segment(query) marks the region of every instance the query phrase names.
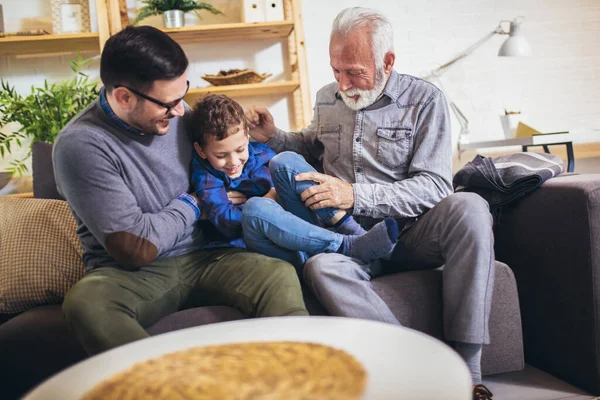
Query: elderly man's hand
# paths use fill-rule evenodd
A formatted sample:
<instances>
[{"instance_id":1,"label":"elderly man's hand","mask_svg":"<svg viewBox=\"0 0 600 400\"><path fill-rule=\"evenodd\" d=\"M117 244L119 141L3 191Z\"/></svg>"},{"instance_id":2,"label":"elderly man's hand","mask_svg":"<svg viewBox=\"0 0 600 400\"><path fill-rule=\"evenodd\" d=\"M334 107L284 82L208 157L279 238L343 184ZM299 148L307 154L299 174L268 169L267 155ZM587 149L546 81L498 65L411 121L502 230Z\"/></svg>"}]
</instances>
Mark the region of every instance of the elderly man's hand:
<instances>
[{"instance_id":1,"label":"elderly man's hand","mask_svg":"<svg viewBox=\"0 0 600 400\"><path fill-rule=\"evenodd\" d=\"M266 143L277 133L273 118L270 112L265 108L263 108L254 106L246 111L245 114L249 123L249 133L252 138L261 143Z\"/></svg>"},{"instance_id":2,"label":"elderly man's hand","mask_svg":"<svg viewBox=\"0 0 600 400\"><path fill-rule=\"evenodd\" d=\"M354 193L353 186L349 183L343 181L335 177L315 172L299 173L295 178L297 181L312 180L320 184L312 186L301 193L301 199L306 206L314 210L330 207L346 210L354 206Z\"/></svg>"}]
</instances>

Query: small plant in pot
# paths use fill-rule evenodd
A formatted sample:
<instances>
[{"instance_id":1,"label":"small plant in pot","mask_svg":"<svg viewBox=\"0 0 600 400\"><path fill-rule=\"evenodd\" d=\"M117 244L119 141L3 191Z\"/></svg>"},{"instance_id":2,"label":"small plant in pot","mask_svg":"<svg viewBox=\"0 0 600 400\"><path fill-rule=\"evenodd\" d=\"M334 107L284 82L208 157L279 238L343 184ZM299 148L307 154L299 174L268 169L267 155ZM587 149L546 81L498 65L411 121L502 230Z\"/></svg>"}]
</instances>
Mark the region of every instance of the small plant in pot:
<instances>
[{"instance_id":1,"label":"small plant in pot","mask_svg":"<svg viewBox=\"0 0 600 400\"><path fill-rule=\"evenodd\" d=\"M151 16L162 15L165 27L168 28L178 28L184 26L184 17L185 13L192 12L196 13L200 18L199 11L204 10L216 15L224 13L209 4L200 0L141 0L146 5L139 9L136 17L132 24L134 25L138 23L142 20Z\"/></svg>"},{"instance_id":2,"label":"small plant in pot","mask_svg":"<svg viewBox=\"0 0 600 400\"><path fill-rule=\"evenodd\" d=\"M6 81L0 78L0 157L4 158L5 154L10 154L13 147L20 147L25 139L32 138L32 147L37 142L53 143L58 133L70 120L98 97L100 90L96 82L90 82L88 76L81 71L82 67L90 63L92 59L83 60L79 54L78 60L70 60L71 68L76 75L71 79L60 83L48 83L46 79L42 87L32 87L29 95L22 95ZM7 173L21 176L28 169L25 162L31 155L31 150L23 159L12 161L5 169ZM16 123L19 128L15 131L6 134L7 125Z\"/></svg>"}]
</instances>

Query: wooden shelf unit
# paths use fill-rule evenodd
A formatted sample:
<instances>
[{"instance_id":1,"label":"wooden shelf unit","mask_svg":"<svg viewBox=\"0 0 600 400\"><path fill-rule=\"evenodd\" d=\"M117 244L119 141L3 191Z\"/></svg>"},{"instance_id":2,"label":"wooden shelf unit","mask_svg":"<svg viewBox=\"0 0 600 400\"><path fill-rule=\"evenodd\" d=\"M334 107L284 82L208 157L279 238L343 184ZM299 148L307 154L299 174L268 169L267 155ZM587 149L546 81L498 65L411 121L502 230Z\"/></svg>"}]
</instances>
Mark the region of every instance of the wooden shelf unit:
<instances>
[{"instance_id":1,"label":"wooden shelf unit","mask_svg":"<svg viewBox=\"0 0 600 400\"><path fill-rule=\"evenodd\" d=\"M189 102L207 93L222 93L234 97L276 95L292 95L292 127L299 130L310 123L312 108L310 102L303 30L300 9L300 0L283 0L285 20L280 21L253 23L232 23L192 26L175 29L163 29L180 44L188 44L214 42L279 39L287 39L287 49L290 77L284 81L245 85L219 86L191 89L186 98ZM96 0L96 10L99 33L90 33L0 38L0 56L21 56L93 51L101 52L105 42L111 35L121 30L128 22L126 16L125 0Z\"/></svg>"},{"instance_id":2,"label":"wooden shelf unit","mask_svg":"<svg viewBox=\"0 0 600 400\"><path fill-rule=\"evenodd\" d=\"M19 36L15 36L0 38L0 56L15 56L48 55L82 52L95 52L100 53L106 40L110 37L108 6L107 1L120 1L118 0L96 0L96 11L98 28L98 32L53 35Z\"/></svg>"},{"instance_id":3,"label":"wooden shelf unit","mask_svg":"<svg viewBox=\"0 0 600 400\"><path fill-rule=\"evenodd\" d=\"M208 93L222 93L232 97L282 95L290 95L292 103L291 114L292 129L297 130L302 129L310 123L312 116L312 109L308 84L308 76L303 26L301 14L301 0L283 0L285 20L281 21L250 23L234 23L191 26L174 29L162 29L180 44L189 44L215 42L280 39L286 39L290 76L284 81L255 84L222 86L213 86L191 89L186 97L186 101L191 104L198 98ZM124 0L95 0L99 3L108 2L108 19L111 34L117 33L127 24L126 11L126 5Z\"/></svg>"}]
</instances>

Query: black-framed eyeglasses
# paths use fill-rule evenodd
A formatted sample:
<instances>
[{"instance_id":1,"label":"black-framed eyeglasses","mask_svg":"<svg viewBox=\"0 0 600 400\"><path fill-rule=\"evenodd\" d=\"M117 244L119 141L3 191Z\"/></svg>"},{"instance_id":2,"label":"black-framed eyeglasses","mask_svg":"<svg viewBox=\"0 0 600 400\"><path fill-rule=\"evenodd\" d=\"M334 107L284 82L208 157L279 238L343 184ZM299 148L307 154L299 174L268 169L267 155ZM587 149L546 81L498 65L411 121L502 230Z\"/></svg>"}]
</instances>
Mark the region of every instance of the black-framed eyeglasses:
<instances>
[{"instance_id":1,"label":"black-framed eyeglasses","mask_svg":"<svg viewBox=\"0 0 600 400\"><path fill-rule=\"evenodd\" d=\"M174 107L175 108L185 97L189 89L190 82L188 80L187 85L184 95L180 98L169 103L165 103L159 100L153 98L134 89L127 86L118 84L113 87L118 88L122 87L127 89L133 93L153 103L163 107L167 109L165 115L168 115Z\"/></svg>"}]
</instances>

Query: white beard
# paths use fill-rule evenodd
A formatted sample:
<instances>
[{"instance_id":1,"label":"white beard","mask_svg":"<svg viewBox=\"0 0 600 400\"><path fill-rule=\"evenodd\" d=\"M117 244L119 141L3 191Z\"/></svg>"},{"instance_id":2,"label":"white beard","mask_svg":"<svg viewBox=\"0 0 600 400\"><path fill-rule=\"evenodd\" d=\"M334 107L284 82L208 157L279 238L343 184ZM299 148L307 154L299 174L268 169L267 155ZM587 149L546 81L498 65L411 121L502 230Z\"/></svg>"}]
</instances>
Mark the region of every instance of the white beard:
<instances>
[{"instance_id":1,"label":"white beard","mask_svg":"<svg viewBox=\"0 0 600 400\"><path fill-rule=\"evenodd\" d=\"M364 90L356 88L352 88L345 91L340 91L340 94L345 104L350 108L354 110L359 110L367 107L373 104L378 98L383 91L387 82L386 81L386 77L382 69L378 69L376 73L374 85L373 89L369 90ZM357 100L353 100L352 96L359 96Z\"/></svg>"}]
</instances>

